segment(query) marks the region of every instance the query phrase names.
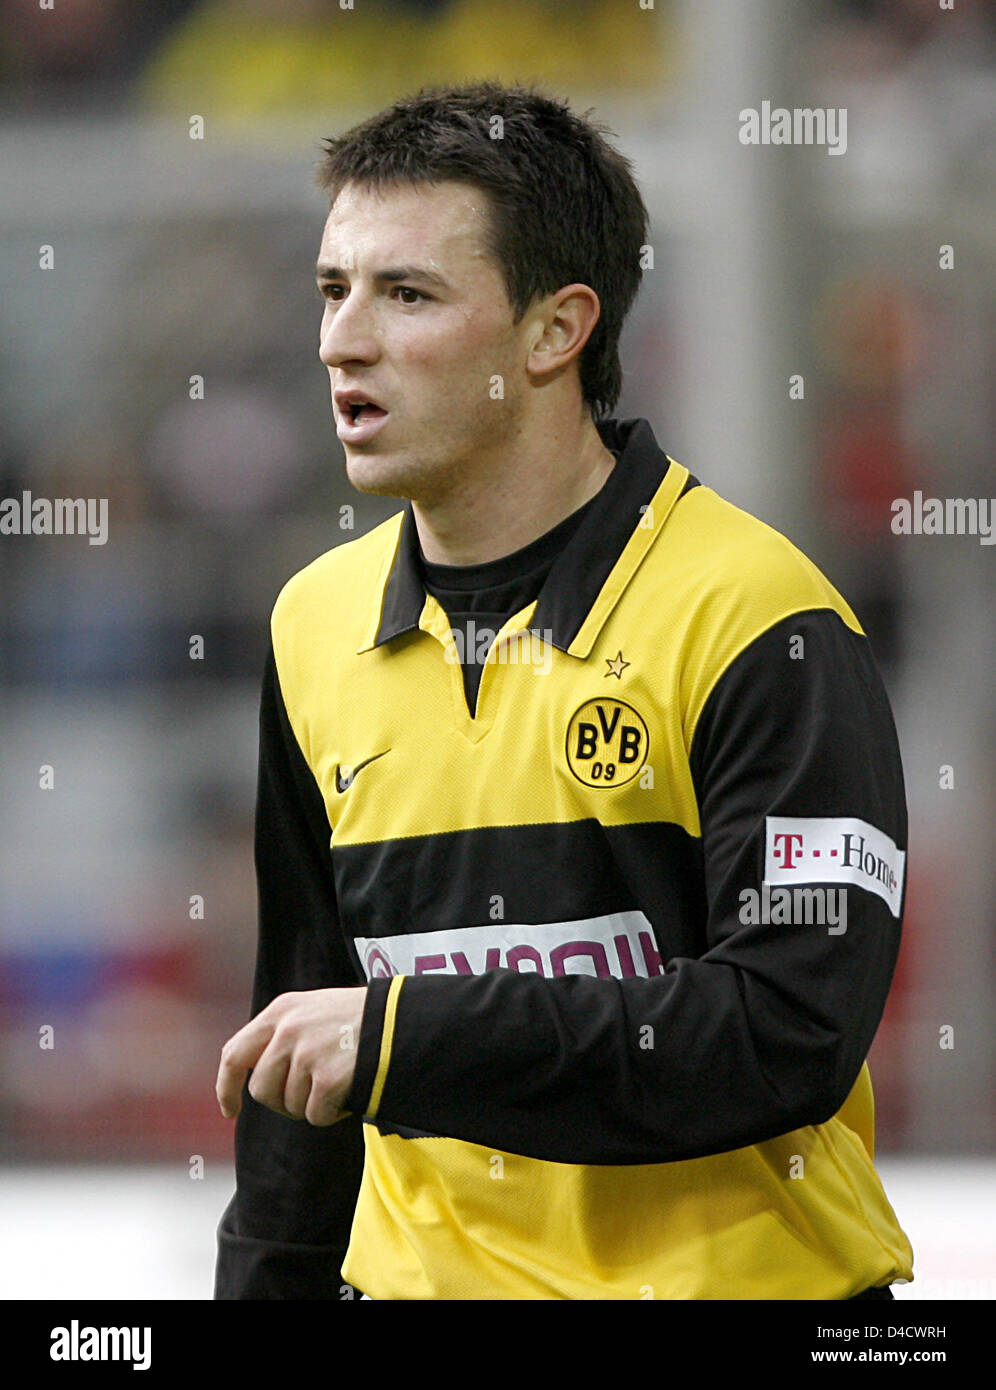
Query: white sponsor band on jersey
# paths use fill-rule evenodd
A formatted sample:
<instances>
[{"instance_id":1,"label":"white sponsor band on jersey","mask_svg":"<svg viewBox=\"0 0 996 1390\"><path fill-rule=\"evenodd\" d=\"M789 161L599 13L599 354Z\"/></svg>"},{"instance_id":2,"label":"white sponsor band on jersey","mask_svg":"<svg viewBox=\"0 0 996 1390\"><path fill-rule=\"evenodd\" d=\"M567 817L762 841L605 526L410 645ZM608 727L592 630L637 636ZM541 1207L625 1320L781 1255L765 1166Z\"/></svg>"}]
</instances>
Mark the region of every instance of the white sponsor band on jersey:
<instances>
[{"instance_id":1,"label":"white sponsor band on jersey","mask_svg":"<svg viewBox=\"0 0 996 1390\"><path fill-rule=\"evenodd\" d=\"M766 817L765 882L773 885L824 882L846 882L875 893L887 903L893 916L900 917L906 855L887 834L861 819L852 817Z\"/></svg>"},{"instance_id":2,"label":"white sponsor band on jersey","mask_svg":"<svg viewBox=\"0 0 996 1390\"><path fill-rule=\"evenodd\" d=\"M476 926L373 938L355 938L355 946L368 979L400 974L413 975L432 973L478 975L502 967L549 977L583 974L599 978L646 978L663 974L664 967L649 920L637 910L572 921L536 924L485 923Z\"/></svg>"}]
</instances>

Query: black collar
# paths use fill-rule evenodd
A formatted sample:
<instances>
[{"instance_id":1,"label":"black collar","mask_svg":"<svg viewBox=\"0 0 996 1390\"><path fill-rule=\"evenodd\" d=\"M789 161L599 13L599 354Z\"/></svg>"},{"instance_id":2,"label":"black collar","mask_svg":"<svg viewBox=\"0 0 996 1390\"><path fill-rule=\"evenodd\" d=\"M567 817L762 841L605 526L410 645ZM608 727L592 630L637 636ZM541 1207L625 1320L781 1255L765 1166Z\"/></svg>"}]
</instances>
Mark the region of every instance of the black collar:
<instances>
[{"instance_id":1,"label":"black collar","mask_svg":"<svg viewBox=\"0 0 996 1390\"><path fill-rule=\"evenodd\" d=\"M606 447L620 451L620 457L592 507L551 568L539 594L528 629L543 637L547 636L558 649L586 656L598 629L660 529L678 495L698 482L660 449L647 419L598 421L597 428ZM419 542L411 502L403 510L398 543L384 587L379 621L371 648L418 627L427 600L418 566ZM577 639L584 626L593 629L579 647ZM596 609L604 610L593 624ZM655 498L661 493L659 515ZM673 486L663 488L665 477Z\"/></svg>"}]
</instances>

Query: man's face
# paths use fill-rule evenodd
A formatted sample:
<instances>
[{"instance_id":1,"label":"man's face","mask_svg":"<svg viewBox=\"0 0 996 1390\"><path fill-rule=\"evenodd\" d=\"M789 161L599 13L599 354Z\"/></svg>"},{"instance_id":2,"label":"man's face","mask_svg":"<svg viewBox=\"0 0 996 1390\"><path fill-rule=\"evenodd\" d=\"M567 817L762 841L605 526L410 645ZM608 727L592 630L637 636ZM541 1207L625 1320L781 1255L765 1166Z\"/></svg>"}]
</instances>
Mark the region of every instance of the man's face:
<instances>
[{"instance_id":1,"label":"man's face","mask_svg":"<svg viewBox=\"0 0 996 1390\"><path fill-rule=\"evenodd\" d=\"M318 262L318 284L325 301L318 355L329 371L337 433L344 446L348 480L362 491L429 502L490 467L514 439L525 390L526 321L515 326L501 271L485 248L488 211L485 196L469 184L447 182L435 185L395 185L378 193L350 183L338 195L324 227ZM351 397L372 402L357 412ZM492 381L501 375L503 398Z\"/></svg>"}]
</instances>

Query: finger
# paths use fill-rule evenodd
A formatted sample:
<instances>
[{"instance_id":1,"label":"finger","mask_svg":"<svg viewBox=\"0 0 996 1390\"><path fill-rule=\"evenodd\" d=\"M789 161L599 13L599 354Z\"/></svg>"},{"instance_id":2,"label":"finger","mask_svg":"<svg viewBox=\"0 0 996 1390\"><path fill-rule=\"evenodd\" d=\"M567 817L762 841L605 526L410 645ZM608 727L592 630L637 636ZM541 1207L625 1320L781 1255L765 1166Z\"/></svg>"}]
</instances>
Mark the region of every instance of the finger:
<instances>
[{"instance_id":1,"label":"finger","mask_svg":"<svg viewBox=\"0 0 996 1390\"><path fill-rule=\"evenodd\" d=\"M223 1047L216 1082L216 1094L222 1114L227 1118L237 1116L241 1108L241 1096L246 1077L267 1046L273 1030L273 1024L259 1015L230 1038Z\"/></svg>"},{"instance_id":2,"label":"finger","mask_svg":"<svg viewBox=\"0 0 996 1390\"><path fill-rule=\"evenodd\" d=\"M249 1071L249 1066L240 1064L223 1051L216 1080L216 1095L222 1115L227 1118L232 1118L240 1114L242 1089Z\"/></svg>"},{"instance_id":3,"label":"finger","mask_svg":"<svg viewBox=\"0 0 996 1390\"><path fill-rule=\"evenodd\" d=\"M292 1061L285 1080L283 1101L286 1112L295 1119L302 1120L306 1118L306 1111L313 1084L310 1069L298 1061Z\"/></svg>"},{"instance_id":4,"label":"finger","mask_svg":"<svg viewBox=\"0 0 996 1390\"><path fill-rule=\"evenodd\" d=\"M328 1077L320 1074L313 1076L309 1097L304 1112L304 1117L312 1126L325 1126L330 1125L343 1118L345 1113L340 1108L340 1088L331 1084Z\"/></svg>"},{"instance_id":5,"label":"finger","mask_svg":"<svg viewBox=\"0 0 996 1390\"><path fill-rule=\"evenodd\" d=\"M253 1099L277 1113L290 1117L284 1105L284 1092L291 1059L289 1055L271 1045L265 1050L252 1071L248 1088Z\"/></svg>"}]
</instances>

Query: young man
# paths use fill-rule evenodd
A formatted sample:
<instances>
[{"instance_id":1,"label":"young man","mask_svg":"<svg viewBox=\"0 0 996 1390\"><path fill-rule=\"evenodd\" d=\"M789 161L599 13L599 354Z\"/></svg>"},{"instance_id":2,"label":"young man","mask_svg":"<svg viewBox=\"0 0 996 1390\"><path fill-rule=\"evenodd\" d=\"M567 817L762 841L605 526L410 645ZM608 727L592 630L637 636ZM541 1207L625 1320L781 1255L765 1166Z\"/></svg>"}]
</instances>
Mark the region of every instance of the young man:
<instances>
[{"instance_id":1,"label":"young man","mask_svg":"<svg viewBox=\"0 0 996 1390\"><path fill-rule=\"evenodd\" d=\"M627 163L589 123L539 94L488 85L415 96L329 143L320 179L331 200L316 271L325 304L320 343L350 482L361 490L409 500L390 521L321 557L287 583L275 606L262 703L257 845L261 932L251 1021L225 1045L217 1084L223 1113L236 1114L237 1191L220 1224L216 1297L410 1299L849 1299L912 1277L912 1253L874 1171L872 1093L865 1058L880 1020L899 947L907 820L896 735L882 684L857 618L817 569L783 537L720 498L659 448L647 421L608 418L619 394L618 333L638 287L647 216Z\"/></svg>"}]
</instances>

